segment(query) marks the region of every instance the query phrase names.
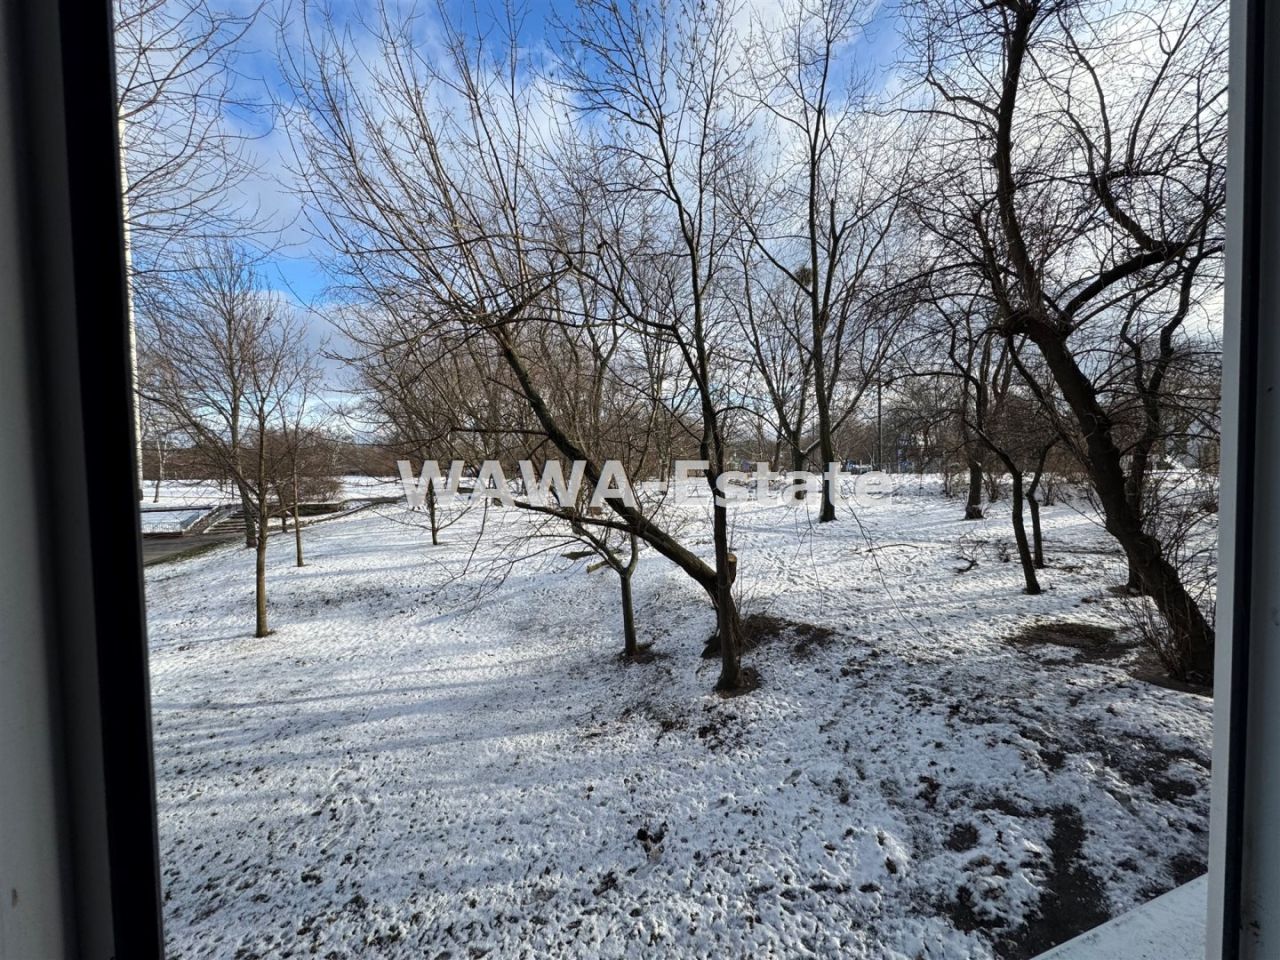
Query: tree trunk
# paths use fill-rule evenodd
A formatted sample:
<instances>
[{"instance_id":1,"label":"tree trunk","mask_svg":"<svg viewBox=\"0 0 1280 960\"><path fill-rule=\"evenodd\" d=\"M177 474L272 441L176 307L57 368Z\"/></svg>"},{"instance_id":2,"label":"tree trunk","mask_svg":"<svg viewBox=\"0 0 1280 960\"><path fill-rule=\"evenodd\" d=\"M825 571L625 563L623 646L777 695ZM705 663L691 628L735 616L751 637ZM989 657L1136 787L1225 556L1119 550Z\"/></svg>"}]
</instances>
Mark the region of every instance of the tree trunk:
<instances>
[{"instance_id":1,"label":"tree trunk","mask_svg":"<svg viewBox=\"0 0 1280 960\"><path fill-rule=\"evenodd\" d=\"M800 435L796 433L789 438L789 443L791 451L791 470L796 473L806 472L808 460L802 446ZM803 500L807 498L807 489L801 489L796 493L797 499Z\"/></svg>"},{"instance_id":2,"label":"tree trunk","mask_svg":"<svg viewBox=\"0 0 1280 960\"><path fill-rule=\"evenodd\" d=\"M837 497L835 485L838 481L834 473L826 468L835 461L834 441L830 427L830 419L824 404L819 404L821 415L819 422L819 447L821 451L823 468L821 489L822 495L819 518L819 522L831 522L836 520L835 502Z\"/></svg>"},{"instance_id":3,"label":"tree trunk","mask_svg":"<svg viewBox=\"0 0 1280 960\"><path fill-rule=\"evenodd\" d=\"M718 587L717 621L721 655L721 672L714 689L724 692L738 690L742 685L741 654L741 627L739 615L730 588L726 586L722 588Z\"/></svg>"},{"instance_id":4,"label":"tree trunk","mask_svg":"<svg viewBox=\"0 0 1280 960\"><path fill-rule=\"evenodd\" d=\"M1101 502L1106 529L1120 543L1144 593L1152 597L1167 623L1176 644L1186 651L1184 678L1209 683L1213 677L1214 631L1181 581L1178 572L1164 556L1161 543L1142 529L1140 515L1134 511L1127 495L1125 477L1109 418L1099 403L1092 384L1071 355L1064 336L1045 320L1029 323L1028 329L1076 418L1087 445L1087 467L1092 484Z\"/></svg>"},{"instance_id":5,"label":"tree trunk","mask_svg":"<svg viewBox=\"0 0 1280 960\"><path fill-rule=\"evenodd\" d=\"M978 520L983 519L982 497L983 487L983 472L981 463L976 457L968 456L968 474L969 474L967 499L964 520Z\"/></svg>"},{"instance_id":6,"label":"tree trunk","mask_svg":"<svg viewBox=\"0 0 1280 960\"><path fill-rule=\"evenodd\" d=\"M1000 498L1000 476L994 471L986 471L985 476L987 499L988 503L996 503Z\"/></svg>"},{"instance_id":7,"label":"tree trunk","mask_svg":"<svg viewBox=\"0 0 1280 960\"><path fill-rule=\"evenodd\" d=\"M1125 495L1128 502L1129 509L1140 521L1144 513L1144 504L1149 457L1149 448L1143 445L1149 442L1149 437L1143 436L1133 448L1130 458L1130 468L1125 479ZM1144 593L1142 577L1137 568L1130 561L1125 589L1127 593L1137 596Z\"/></svg>"},{"instance_id":8,"label":"tree trunk","mask_svg":"<svg viewBox=\"0 0 1280 960\"><path fill-rule=\"evenodd\" d=\"M791 454L791 470L798 472L806 470L807 459L798 436L789 437L789 443Z\"/></svg>"},{"instance_id":9,"label":"tree trunk","mask_svg":"<svg viewBox=\"0 0 1280 960\"><path fill-rule=\"evenodd\" d=\"M713 533L715 544L716 565L715 578L715 603L721 662L721 672L716 685L718 691L731 691L741 687L741 637L740 622L732 590L736 574L736 558L728 551L728 526L727 511L724 506L716 506L713 511Z\"/></svg>"},{"instance_id":10,"label":"tree trunk","mask_svg":"<svg viewBox=\"0 0 1280 960\"><path fill-rule=\"evenodd\" d=\"M1010 469L1011 483L1012 517L1015 538L1026 584L1025 592L1030 595L1039 595L1042 591L1035 572L1036 568L1031 552L1025 527L1023 509L1024 499L1023 478L1020 471Z\"/></svg>"},{"instance_id":11,"label":"tree trunk","mask_svg":"<svg viewBox=\"0 0 1280 960\"><path fill-rule=\"evenodd\" d=\"M295 471L293 478L293 513L296 555L296 567L304 567L303 541L300 521L299 498L299 488L297 475Z\"/></svg>"},{"instance_id":12,"label":"tree trunk","mask_svg":"<svg viewBox=\"0 0 1280 960\"><path fill-rule=\"evenodd\" d=\"M242 512L245 519L245 549L252 549L257 545L258 539L257 534L258 526L256 522L258 518L251 498L246 487L240 485L240 493Z\"/></svg>"},{"instance_id":13,"label":"tree trunk","mask_svg":"<svg viewBox=\"0 0 1280 960\"><path fill-rule=\"evenodd\" d=\"M835 502L838 495L836 489L837 480L832 471L826 470L822 475L821 502L819 517L819 522L831 522L836 520Z\"/></svg>"},{"instance_id":14,"label":"tree trunk","mask_svg":"<svg viewBox=\"0 0 1280 960\"><path fill-rule=\"evenodd\" d=\"M631 571L628 567L619 571L624 639L624 656L633 657L637 654L637 645L632 594Z\"/></svg>"},{"instance_id":15,"label":"tree trunk","mask_svg":"<svg viewBox=\"0 0 1280 960\"><path fill-rule=\"evenodd\" d=\"M1048 452L1047 447L1042 453L1030 483L1027 488L1026 495L1030 510L1032 522L1032 538L1034 562L1036 569L1045 569L1038 489L1041 481Z\"/></svg>"},{"instance_id":16,"label":"tree trunk","mask_svg":"<svg viewBox=\"0 0 1280 960\"><path fill-rule=\"evenodd\" d=\"M1032 523L1032 541L1034 565L1036 569L1045 569L1043 550L1042 532L1038 500L1034 492L1029 491L1027 497Z\"/></svg>"},{"instance_id":17,"label":"tree trunk","mask_svg":"<svg viewBox=\"0 0 1280 960\"><path fill-rule=\"evenodd\" d=\"M1106 529L1120 544L1145 592L1151 595L1169 627L1174 644L1186 652L1184 677L1206 682L1213 678L1214 632L1165 556L1160 541L1143 530L1141 514L1133 509L1126 492L1125 474L1110 419L1099 401L1094 383L1078 364L1067 342L1072 318L1047 313L1042 300L1041 277L1023 238L1017 206L1017 186L1013 168L1013 121L1028 42L1041 7L1025 3L1010 10L1000 99L995 111L995 147L992 158L996 176L996 202L1008 255L1028 306L1010 314L1010 320L1036 344L1086 441L1086 466L1102 507Z\"/></svg>"},{"instance_id":18,"label":"tree trunk","mask_svg":"<svg viewBox=\"0 0 1280 960\"><path fill-rule=\"evenodd\" d=\"M1129 474L1126 478L1125 490L1130 509L1140 523L1144 513L1143 505L1145 492L1147 463L1142 451L1133 453ZM1129 595L1139 596L1145 593L1141 575L1136 567L1130 561L1125 589Z\"/></svg>"},{"instance_id":19,"label":"tree trunk","mask_svg":"<svg viewBox=\"0 0 1280 960\"><path fill-rule=\"evenodd\" d=\"M638 510L610 497L607 501L608 508L628 525L629 531L637 535L694 580L715 600L716 594L717 573L701 558L689 550ZM505 336L495 336L495 342L516 378L534 414L552 442L568 460L583 460L586 465L584 481L593 487L599 482L601 475L599 466L557 422L534 384L528 370ZM714 478L709 478L709 484L714 493ZM723 507L717 513L723 514Z\"/></svg>"},{"instance_id":20,"label":"tree trunk","mask_svg":"<svg viewBox=\"0 0 1280 960\"><path fill-rule=\"evenodd\" d=\"M157 461L157 473L154 486L153 503L159 503L161 484L164 474L164 461L163 448L161 444L157 443L156 447Z\"/></svg>"},{"instance_id":21,"label":"tree trunk","mask_svg":"<svg viewBox=\"0 0 1280 960\"><path fill-rule=\"evenodd\" d=\"M426 492L426 497L432 545L436 547L439 543L439 530L437 512L437 502L433 484L429 483Z\"/></svg>"},{"instance_id":22,"label":"tree trunk","mask_svg":"<svg viewBox=\"0 0 1280 960\"><path fill-rule=\"evenodd\" d=\"M266 429L266 416L259 408L256 433L257 440L256 461L256 535L255 580L256 618L255 637L262 638L270 633L267 615L266 584L266 558L269 536L269 489L267 480Z\"/></svg>"},{"instance_id":23,"label":"tree trunk","mask_svg":"<svg viewBox=\"0 0 1280 960\"><path fill-rule=\"evenodd\" d=\"M256 542L255 573L256 617L255 637L260 638L268 636L270 632L268 625L266 589L266 559L268 539L268 515L265 502L260 502L258 514L258 534Z\"/></svg>"}]
</instances>

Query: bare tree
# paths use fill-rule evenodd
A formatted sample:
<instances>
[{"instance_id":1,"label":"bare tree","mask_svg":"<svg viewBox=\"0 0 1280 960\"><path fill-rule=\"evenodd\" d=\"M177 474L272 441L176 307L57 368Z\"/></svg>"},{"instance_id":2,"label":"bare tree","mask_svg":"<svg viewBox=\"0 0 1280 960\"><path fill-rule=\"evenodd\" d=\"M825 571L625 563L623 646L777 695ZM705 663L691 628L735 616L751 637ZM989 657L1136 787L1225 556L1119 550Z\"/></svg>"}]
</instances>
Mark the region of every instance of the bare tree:
<instances>
[{"instance_id":1,"label":"bare tree","mask_svg":"<svg viewBox=\"0 0 1280 960\"><path fill-rule=\"evenodd\" d=\"M171 414L164 405L154 399L159 376L162 367L157 358L148 350L141 355L138 373L138 392L140 435L139 441L143 454L150 450L155 473L153 492L153 502L159 502L162 482L166 479L166 467L169 451L182 437L180 421Z\"/></svg>"},{"instance_id":2,"label":"bare tree","mask_svg":"<svg viewBox=\"0 0 1280 960\"><path fill-rule=\"evenodd\" d=\"M1027 593L1035 596L1042 592L1036 572L1044 563L1037 563L1037 556L1043 556L1039 540L1038 505L1032 508L1036 541L1034 548L1027 534L1024 513L1026 502L1025 465L1026 448L1034 428L1028 423L1028 415L1035 412L1035 398L1020 398L1015 391L1016 356L1019 346L1011 335L1004 334L992 324L975 315L970 303L946 317L950 327L949 355L962 384L961 421L967 434L974 437L995 456L1010 479L1012 526ZM1033 462L1043 469L1043 458L1032 457ZM1033 482L1038 483L1038 469Z\"/></svg>"},{"instance_id":3,"label":"bare tree","mask_svg":"<svg viewBox=\"0 0 1280 960\"><path fill-rule=\"evenodd\" d=\"M620 609L624 658L632 660L641 657L648 645L642 647L638 641L632 586L641 551L641 542L635 533L586 522L590 510L581 501L548 507L533 504L526 500L515 500L518 507L543 515L545 523L540 527L536 527L533 536L547 538L560 545L581 545L584 549L564 554L570 559L579 560L593 556L598 558L597 564L587 567L588 572L605 566L617 576L620 593Z\"/></svg>"},{"instance_id":4,"label":"bare tree","mask_svg":"<svg viewBox=\"0 0 1280 960\"><path fill-rule=\"evenodd\" d=\"M798 1L782 4L777 27L759 26L761 34L749 48L753 97L765 115L763 135L755 153L769 157L764 141L778 144L774 171L750 164L742 179L741 213L747 232L767 263L793 286L803 306L805 323L797 333L811 375L815 434L805 453L817 450L822 468L836 461L835 435L877 378L893 345L899 312L881 310L875 298L887 276L884 266L891 255L891 236L902 193L899 181L907 151L896 147L903 134L869 108L868 81L844 67L849 48L865 29L873 8L862 0ZM836 520L832 475L824 471L824 494L818 519L824 522Z\"/></svg>"},{"instance_id":5,"label":"bare tree","mask_svg":"<svg viewBox=\"0 0 1280 960\"><path fill-rule=\"evenodd\" d=\"M163 298L162 289L177 269L183 246L200 238L232 239L248 231L256 213L234 195L253 169L246 150L248 139L229 114L236 110L243 120L255 107L236 93L234 62L237 48L257 16L257 9L234 14L215 10L204 0L113 0L117 110L121 158L126 266L128 271L128 334L135 384L140 383L135 303ZM139 472L143 459L141 398L134 397L134 414Z\"/></svg>"},{"instance_id":6,"label":"bare tree","mask_svg":"<svg viewBox=\"0 0 1280 960\"><path fill-rule=\"evenodd\" d=\"M235 89L237 49L256 18L257 8L235 13L217 10L204 0L113 0L121 149L125 185L124 207L133 282L144 276L159 278L179 266L182 245L199 237L230 239L242 233L253 212L234 200L233 191L254 169L246 150L249 138L228 114L233 110L245 113L256 107Z\"/></svg>"},{"instance_id":7,"label":"bare tree","mask_svg":"<svg viewBox=\"0 0 1280 960\"><path fill-rule=\"evenodd\" d=\"M295 539L295 563L298 568L304 566L301 506L305 495L315 496L319 491L317 481L323 479L331 481L324 485L324 494L336 486L317 461L324 448L324 423L317 413L316 394L320 386L321 376L315 353L302 342L281 344L294 352L293 360L296 367L278 379L276 400L277 426L281 455L271 459L283 469L270 479L282 521L282 529L287 529L287 515L292 514Z\"/></svg>"},{"instance_id":8,"label":"bare tree","mask_svg":"<svg viewBox=\"0 0 1280 960\"><path fill-rule=\"evenodd\" d=\"M790 468L797 472L807 468L806 430L811 414L809 404L813 386L813 353L806 349L802 297L788 280L768 282L762 278L759 260L750 256L750 249L744 246L743 256L742 298L736 302L736 311L743 335L750 347L754 378L759 384L759 418L770 422L777 439L771 463L781 463L781 447L785 445Z\"/></svg>"},{"instance_id":9,"label":"bare tree","mask_svg":"<svg viewBox=\"0 0 1280 960\"><path fill-rule=\"evenodd\" d=\"M713 598L719 623L713 642L721 658L720 689L735 689L742 684L740 623L733 591L737 559L730 550L728 508L718 494L728 461L726 418L739 404L733 388L734 354L728 349L737 327L726 301L734 279L734 252L741 238L727 194L745 145L746 115L733 89L741 66L732 25L735 9L727 2L672 4L642 0L621 4L605 0L582 0L573 21L563 25L565 74L563 84L580 110L603 121L600 136L586 144L596 156L593 201L576 256L569 257L577 272L606 292L634 331L675 345L696 403L701 430L699 454L712 495L712 529L715 558Z\"/></svg>"},{"instance_id":10,"label":"bare tree","mask_svg":"<svg viewBox=\"0 0 1280 960\"><path fill-rule=\"evenodd\" d=\"M545 164L557 132L547 86L528 72L513 43L494 52L445 25L443 50L428 57L413 33L415 20L396 20L384 9L370 28L371 40L358 64L348 35L322 16L308 19L308 44L284 64L299 103L293 122L299 178L318 227L334 248L335 262L354 298L373 304L403 324L401 343L433 343L432 351L442 358L481 343L480 355L500 361L510 388L547 443L566 459L586 462L586 480L594 486L602 476L602 461L568 427L576 398L561 392L558 380L539 376L537 357L548 330L596 325L601 319L563 287L572 276L590 277L580 266L587 254L572 240L582 232L549 195ZM721 687L738 686L737 617L727 579L636 507L610 498L611 515L585 518L581 522L631 532L681 568L712 597L726 642ZM727 554L727 525L719 524L717 559ZM710 365L693 358L710 386Z\"/></svg>"},{"instance_id":11,"label":"bare tree","mask_svg":"<svg viewBox=\"0 0 1280 960\"><path fill-rule=\"evenodd\" d=\"M246 546L255 548L256 637L267 636L266 560L273 478L285 472L281 445L270 442L284 403L310 375L309 356L303 345L302 326L284 302L262 290L252 254L230 243L222 243L189 252L181 285L166 299L164 309L144 317L158 369L146 399L162 406L236 484L245 518Z\"/></svg>"},{"instance_id":12,"label":"bare tree","mask_svg":"<svg viewBox=\"0 0 1280 960\"><path fill-rule=\"evenodd\" d=\"M935 187L926 217L955 262L980 267L1001 331L1033 343L1075 421L1085 464L1107 527L1127 555L1132 577L1153 599L1187 656L1185 675L1205 680L1213 671L1213 633L1209 623L1132 498L1131 465L1107 389L1117 364L1134 362L1133 348L1118 350L1128 305L1152 288L1193 290L1192 302L1202 302L1217 284L1223 240L1226 18L1220 0L1190 0L1153 9L1119 11L1089 0L972 2L968 0L919 0L908 33L931 99L919 105L932 119ZM1186 323L1176 308L1165 315L1171 340ZM1149 388L1162 389L1144 372Z\"/></svg>"}]
</instances>

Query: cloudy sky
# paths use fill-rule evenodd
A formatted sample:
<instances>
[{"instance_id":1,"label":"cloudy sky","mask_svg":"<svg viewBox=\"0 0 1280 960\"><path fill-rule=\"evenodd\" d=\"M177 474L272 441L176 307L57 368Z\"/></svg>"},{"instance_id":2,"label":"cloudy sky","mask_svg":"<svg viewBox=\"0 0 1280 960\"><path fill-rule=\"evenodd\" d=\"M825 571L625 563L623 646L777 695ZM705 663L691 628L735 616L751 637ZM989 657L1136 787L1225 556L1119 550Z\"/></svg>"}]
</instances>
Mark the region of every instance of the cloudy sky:
<instances>
[{"instance_id":1,"label":"cloudy sky","mask_svg":"<svg viewBox=\"0 0 1280 960\"><path fill-rule=\"evenodd\" d=\"M282 36L287 44L298 45L304 12L301 0L267 0L246 40L239 61L239 94L257 108L236 110L232 122L255 137L253 149L258 172L242 188L281 233L282 246L273 259L272 283L304 305L323 309L328 284L322 262L327 250L313 236L304 209L292 189L290 171L292 152L285 118L291 98L279 64ZM424 32L429 33L442 11L462 28L493 33L495 21L506 21L503 5L493 0L443 0L442 5L398 3L389 0L390 5L413 11L422 18ZM533 0L522 5L517 14L520 39L530 50L553 51L556 47L555 24L557 16L572 16L572 0ZM881 3L872 18L866 39L858 44L857 55L884 71L896 55L895 6ZM360 16L373 6L353 0L330 0L329 8L358 35ZM775 0L754 0L743 7L743 19L772 16L779 6ZM230 0L227 6L247 13L258 6L257 0Z\"/></svg>"}]
</instances>

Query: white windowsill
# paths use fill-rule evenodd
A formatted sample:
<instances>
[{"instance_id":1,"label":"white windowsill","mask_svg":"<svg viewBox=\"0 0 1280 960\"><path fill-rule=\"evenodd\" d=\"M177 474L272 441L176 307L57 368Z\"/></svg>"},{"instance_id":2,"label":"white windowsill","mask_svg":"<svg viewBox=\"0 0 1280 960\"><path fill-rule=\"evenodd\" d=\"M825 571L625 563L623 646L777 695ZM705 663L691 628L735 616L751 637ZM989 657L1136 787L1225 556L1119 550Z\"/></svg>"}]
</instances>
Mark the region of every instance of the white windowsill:
<instances>
[{"instance_id":1,"label":"white windowsill","mask_svg":"<svg viewBox=\"0 0 1280 960\"><path fill-rule=\"evenodd\" d=\"M1205 931L1207 911L1207 876L1202 876L1040 955L1035 960L1176 960L1203 960L1205 953Z\"/></svg>"}]
</instances>

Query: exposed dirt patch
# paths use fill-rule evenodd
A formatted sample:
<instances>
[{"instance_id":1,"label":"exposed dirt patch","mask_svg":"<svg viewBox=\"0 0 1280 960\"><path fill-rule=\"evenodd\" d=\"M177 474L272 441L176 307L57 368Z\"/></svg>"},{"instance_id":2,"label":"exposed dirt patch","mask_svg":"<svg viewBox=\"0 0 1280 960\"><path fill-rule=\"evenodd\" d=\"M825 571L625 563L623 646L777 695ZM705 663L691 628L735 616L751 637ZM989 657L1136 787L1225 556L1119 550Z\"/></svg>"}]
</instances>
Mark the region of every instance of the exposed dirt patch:
<instances>
[{"instance_id":1,"label":"exposed dirt patch","mask_svg":"<svg viewBox=\"0 0 1280 960\"><path fill-rule=\"evenodd\" d=\"M1028 723L1019 727L1019 734L1025 738L1035 743L1038 755L1045 768L1051 771L1061 770L1066 763L1067 753L1061 740L1038 723Z\"/></svg>"},{"instance_id":2,"label":"exposed dirt patch","mask_svg":"<svg viewBox=\"0 0 1280 960\"><path fill-rule=\"evenodd\" d=\"M979 914L977 896L968 884L958 887L954 899L944 905L944 910L956 928L966 933L978 930L989 931L1000 928L999 922L989 917Z\"/></svg>"},{"instance_id":3,"label":"exposed dirt patch","mask_svg":"<svg viewBox=\"0 0 1280 960\"><path fill-rule=\"evenodd\" d=\"M816 651L831 644L837 636L836 632L829 628L762 613L753 613L744 618L741 622L744 650L749 650L774 642L781 642L787 645L795 658L808 659Z\"/></svg>"},{"instance_id":4,"label":"exposed dirt patch","mask_svg":"<svg viewBox=\"0 0 1280 960\"><path fill-rule=\"evenodd\" d=\"M985 799L974 800L974 810L992 810L1010 817L1024 818L1036 816L1035 812L1026 808L1008 797L1001 795L994 795Z\"/></svg>"},{"instance_id":5,"label":"exposed dirt patch","mask_svg":"<svg viewBox=\"0 0 1280 960\"><path fill-rule=\"evenodd\" d=\"M1203 858L1182 854L1172 858L1169 862L1169 869L1175 886L1180 886L1190 882L1203 875L1207 870L1207 863Z\"/></svg>"},{"instance_id":6,"label":"exposed dirt patch","mask_svg":"<svg viewBox=\"0 0 1280 960\"><path fill-rule=\"evenodd\" d=\"M956 852L964 852L974 848L978 844L980 837L978 829L972 823L960 823L952 827L944 844L947 849Z\"/></svg>"},{"instance_id":7,"label":"exposed dirt patch","mask_svg":"<svg viewBox=\"0 0 1280 960\"><path fill-rule=\"evenodd\" d=\"M1053 819L1053 831L1050 839L1051 859L1044 867L1045 873L1037 915L1022 926L1005 936L996 938L999 954L1006 960L1027 960L1109 919L1104 886L1083 861L1084 823L1076 807L1064 806L1046 812Z\"/></svg>"},{"instance_id":8,"label":"exposed dirt patch","mask_svg":"<svg viewBox=\"0 0 1280 960\"><path fill-rule=\"evenodd\" d=\"M1135 735L1125 740L1100 743L1098 747L1106 763L1130 786L1149 789L1159 799L1171 802L1196 796L1201 788L1193 771L1185 771L1189 775L1178 776L1178 764L1183 763L1200 768L1206 775L1209 770L1209 760L1190 750L1170 748L1149 737Z\"/></svg>"},{"instance_id":9,"label":"exposed dirt patch","mask_svg":"<svg viewBox=\"0 0 1280 960\"><path fill-rule=\"evenodd\" d=\"M649 664L668 657L668 653L655 650L650 643L637 644L636 652L628 655L625 651L619 654L619 659L625 664Z\"/></svg>"},{"instance_id":10,"label":"exposed dirt patch","mask_svg":"<svg viewBox=\"0 0 1280 960\"><path fill-rule=\"evenodd\" d=\"M1194 694L1207 698L1212 698L1213 691L1211 686L1182 681L1171 677L1163 663L1150 650L1142 649L1139 658L1129 669L1130 674L1136 679L1175 691Z\"/></svg>"},{"instance_id":11,"label":"exposed dirt patch","mask_svg":"<svg viewBox=\"0 0 1280 960\"><path fill-rule=\"evenodd\" d=\"M761 678L757 670L751 667L742 667L740 674L740 681L738 686L730 690L715 689L720 698L729 699L747 694L759 688L761 684Z\"/></svg>"},{"instance_id":12,"label":"exposed dirt patch","mask_svg":"<svg viewBox=\"0 0 1280 960\"><path fill-rule=\"evenodd\" d=\"M1077 659L1089 662L1105 662L1114 660L1127 654L1131 648L1116 641L1117 630L1091 623L1069 621L1044 621L1031 624L1023 628L1009 638L1009 642L1015 646L1026 647L1049 645L1065 647L1078 651Z\"/></svg>"},{"instance_id":13,"label":"exposed dirt patch","mask_svg":"<svg viewBox=\"0 0 1280 960\"><path fill-rule=\"evenodd\" d=\"M654 724L658 730L655 741L661 740L663 736L686 726L686 719L674 711L671 706L645 700L627 707L620 713L619 720L625 723L641 717Z\"/></svg>"}]
</instances>

